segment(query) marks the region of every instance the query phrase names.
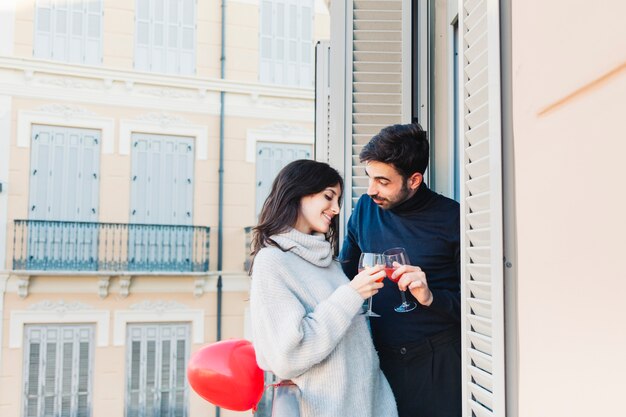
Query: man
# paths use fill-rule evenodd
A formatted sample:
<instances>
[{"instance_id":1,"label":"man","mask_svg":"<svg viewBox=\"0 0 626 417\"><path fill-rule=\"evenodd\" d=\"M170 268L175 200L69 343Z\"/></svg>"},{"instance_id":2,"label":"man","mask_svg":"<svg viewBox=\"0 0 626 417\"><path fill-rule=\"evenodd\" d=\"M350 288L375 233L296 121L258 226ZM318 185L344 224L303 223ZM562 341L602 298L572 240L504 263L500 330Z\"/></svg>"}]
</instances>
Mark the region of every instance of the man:
<instances>
[{"instance_id":1,"label":"man","mask_svg":"<svg viewBox=\"0 0 626 417\"><path fill-rule=\"evenodd\" d=\"M430 190L424 182L423 175L428 164L429 147L425 131L417 123L390 126L381 130L361 151L360 160L365 163L369 183L367 193L359 199L350 218L340 257L344 271L349 277L356 276L359 257L362 252L381 252L394 247L405 247L411 264L398 268L394 273L394 278L401 275L398 286L389 281L373 299L373 311L381 315L370 320L373 339L380 357L381 368L389 381L395 396L400 417L456 417L461 415L460 314L459 207L457 203ZM417 302L417 309L401 314L393 310L402 301L398 290L405 290L407 300Z\"/></svg>"}]
</instances>

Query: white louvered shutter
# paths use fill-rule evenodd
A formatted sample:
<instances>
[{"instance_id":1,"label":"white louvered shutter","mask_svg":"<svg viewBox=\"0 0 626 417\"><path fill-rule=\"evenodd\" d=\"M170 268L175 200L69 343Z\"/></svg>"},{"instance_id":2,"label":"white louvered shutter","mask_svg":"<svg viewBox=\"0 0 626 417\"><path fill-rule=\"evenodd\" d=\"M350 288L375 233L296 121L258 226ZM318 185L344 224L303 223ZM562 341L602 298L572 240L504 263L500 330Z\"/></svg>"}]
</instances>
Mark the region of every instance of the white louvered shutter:
<instances>
[{"instance_id":1,"label":"white louvered shutter","mask_svg":"<svg viewBox=\"0 0 626 417\"><path fill-rule=\"evenodd\" d=\"M266 83L310 87L312 83L313 55L313 19L314 5L311 0L261 0L260 5L260 21L259 44L260 59L259 64L259 81Z\"/></svg>"},{"instance_id":2,"label":"white louvered shutter","mask_svg":"<svg viewBox=\"0 0 626 417\"><path fill-rule=\"evenodd\" d=\"M32 130L31 169L29 193L29 218L36 220L55 220L92 222L98 220L99 182L99 152L100 132L95 130L62 127L58 126L33 125Z\"/></svg>"},{"instance_id":3,"label":"white louvered shutter","mask_svg":"<svg viewBox=\"0 0 626 417\"><path fill-rule=\"evenodd\" d=\"M152 72L175 72L176 64L176 45L170 50L166 34L169 34L168 18L173 20L172 29L172 39L176 44L177 26L177 15L178 9L175 1L168 2L164 0L153 0L150 4L150 12L152 17L151 46L149 62L149 67ZM171 6L174 10L169 10Z\"/></svg>"},{"instance_id":4,"label":"white louvered shutter","mask_svg":"<svg viewBox=\"0 0 626 417\"><path fill-rule=\"evenodd\" d=\"M298 84L304 87L310 87L313 83L312 74L313 76L312 68L313 68L312 64L314 51L312 42L313 24L313 4L310 2L304 2L299 9L299 25L298 29L300 33L298 34L297 38L299 38L298 47L299 47L298 56L299 65Z\"/></svg>"},{"instance_id":5,"label":"white louvered shutter","mask_svg":"<svg viewBox=\"0 0 626 417\"><path fill-rule=\"evenodd\" d=\"M270 192L272 184L276 176L281 169L292 161L299 159L312 159L312 153L311 146L307 144L278 143L258 141L257 143L256 156L256 211L257 215L260 213L262 206Z\"/></svg>"},{"instance_id":6,"label":"white louvered shutter","mask_svg":"<svg viewBox=\"0 0 626 417\"><path fill-rule=\"evenodd\" d=\"M37 4L35 22L35 29L33 51L34 58L49 59L52 57L52 36L53 10L51 0L40 0Z\"/></svg>"},{"instance_id":7,"label":"white louvered shutter","mask_svg":"<svg viewBox=\"0 0 626 417\"><path fill-rule=\"evenodd\" d=\"M148 71L150 67L150 4L149 0L138 0L136 4L135 21L136 26L135 35L135 48L134 65L136 70Z\"/></svg>"},{"instance_id":8,"label":"white louvered shutter","mask_svg":"<svg viewBox=\"0 0 626 417\"><path fill-rule=\"evenodd\" d=\"M462 256L461 263L462 275L461 290L463 345L462 361L463 367L463 416L472 417L505 416L505 377L504 342L502 196L501 153L500 75L499 37L499 8L497 0L461 0L459 13L462 47L460 81L463 93L461 103L463 152L461 164L464 168L461 184L461 242Z\"/></svg>"},{"instance_id":9,"label":"white louvered shutter","mask_svg":"<svg viewBox=\"0 0 626 417\"><path fill-rule=\"evenodd\" d=\"M89 417L91 413L91 384L94 326L82 325L29 325L25 327L24 372L24 416L29 417L62 416Z\"/></svg>"},{"instance_id":10,"label":"white louvered shutter","mask_svg":"<svg viewBox=\"0 0 626 417\"><path fill-rule=\"evenodd\" d=\"M179 73L179 66L180 34L180 9L178 0L167 0L167 12L165 15L165 19L167 22L167 34L166 57L165 62L162 63L166 68L165 72L170 73ZM156 35L156 27L155 29L155 37Z\"/></svg>"},{"instance_id":11,"label":"white louvered shutter","mask_svg":"<svg viewBox=\"0 0 626 417\"><path fill-rule=\"evenodd\" d=\"M402 0L353 0L352 21L352 138L351 146L352 164L352 176L346 175L347 180L351 180L352 198L346 200L346 212L350 212L351 207L367 189L368 180L363 166L359 161L359 154L364 145L385 126L401 123L402 41Z\"/></svg>"},{"instance_id":12,"label":"white louvered shutter","mask_svg":"<svg viewBox=\"0 0 626 417\"><path fill-rule=\"evenodd\" d=\"M181 5L182 9L181 11L180 28L181 26L180 35L180 74L187 75L193 75L195 72L196 19L195 0L182 0Z\"/></svg>"},{"instance_id":13,"label":"white louvered shutter","mask_svg":"<svg viewBox=\"0 0 626 417\"><path fill-rule=\"evenodd\" d=\"M165 323L163 324L134 324L128 326L127 357L127 391L126 416L130 417L147 416L187 416L187 407L189 392L186 381L185 366L189 357L190 326L185 323Z\"/></svg>"},{"instance_id":14,"label":"white louvered shutter","mask_svg":"<svg viewBox=\"0 0 626 417\"><path fill-rule=\"evenodd\" d=\"M97 65L102 63L102 33L103 11L103 3L100 1L89 1L83 6L86 8L85 29L86 34L85 38L84 55L84 63L91 65Z\"/></svg>"},{"instance_id":15,"label":"white louvered shutter","mask_svg":"<svg viewBox=\"0 0 626 417\"><path fill-rule=\"evenodd\" d=\"M37 58L50 59L67 62L99 65L102 61L102 29L103 7L102 0L78 0L69 2L65 0L39 0L36 4L36 17L33 50L33 56Z\"/></svg>"},{"instance_id":16,"label":"white louvered shutter","mask_svg":"<svg viewBox=\"0 0 626 417\"><path fill-rule=\"evenodd\" d=\"M133 133L132 138L131 167L131 210L130 217L132 223L160 225L192 225L193 194L194 142L193 138L152 134Z\"/></svg>"},{"instance_id":17,"label":"white louvered shutter","mask_svg":"<svg viewBox=\"0 0 626 417\"><path fill-rule=\"evenodd\" d=\"M70 19L69 35L68 62L79 63L83 61L84 50L83 45L83 41L85 37L86 20L87 16L84 9L83 3L79 1L72 3L70 6L71 10L69 11Z\"/></svg>"},{"instance_id":18,"label":"white louvered shutter","mask_svg":"<svg viewBox=\"0 0 626 417\"><path fill-rule=\"evenodd\" d=\"M315 64L316 68L315 75L315 101L316 105L315 122L315 159L319 161L329 163L330 159L330 84L330 41L321 41L317 43L315 50L316 56Z\"/></svg>"},{"instance_id":19,"label":"white louvered shutter","mask_svg":"<svg viewBox=\"0 0 626 417\"><path fill-rule=\"evenodd\" d=\"M71 12L67 3L68 2L61 2L57 1L55 4L53 16L53 31L52 36L53 40L52 45L52 59L60 61L69 61L71 57L68 52L69 47L70 15Z\"/></svg>"},{"instance_id":20,"label":"white louvered shutter","mask_svg":"<svg viewBox=\"0 0 626 417\"><path fill-rule=\"evenodd\" d=\"M192 0L137 0L135 20L136 27L135 48L135 69L145 71L174 74L191 75L195 73L196 46L196 2Z\"/></svg>"}]
</instances>

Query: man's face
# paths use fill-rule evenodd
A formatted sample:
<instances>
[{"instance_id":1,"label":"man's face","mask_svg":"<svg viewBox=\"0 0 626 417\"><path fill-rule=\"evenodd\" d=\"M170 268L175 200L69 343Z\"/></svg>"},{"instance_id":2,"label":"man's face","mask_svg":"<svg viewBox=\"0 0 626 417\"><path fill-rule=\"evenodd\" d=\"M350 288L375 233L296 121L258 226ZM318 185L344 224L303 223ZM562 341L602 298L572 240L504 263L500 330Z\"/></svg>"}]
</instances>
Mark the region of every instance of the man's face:
<instances>
[{"instance_id":1,"label":"man's face","mask_svg":"<svg viewBox=\"0 0 626 417\"><path fill-rule=\"evenodd\" d=\"M405 180L393 165L376 161L367 161L365 170L369 178L367 193L379 207L386 210L393 208L402 203L414 195L422 180L422 175L418 173L413 174L409 179Z\"/></svg>"}]
</instances>

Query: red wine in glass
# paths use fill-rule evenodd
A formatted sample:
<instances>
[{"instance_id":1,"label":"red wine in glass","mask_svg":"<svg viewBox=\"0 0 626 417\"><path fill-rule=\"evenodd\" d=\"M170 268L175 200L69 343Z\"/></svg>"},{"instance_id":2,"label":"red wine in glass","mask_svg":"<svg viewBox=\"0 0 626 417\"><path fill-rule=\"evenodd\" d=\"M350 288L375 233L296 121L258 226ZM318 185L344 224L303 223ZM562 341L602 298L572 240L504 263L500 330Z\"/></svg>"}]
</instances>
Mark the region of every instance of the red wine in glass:
<instances>
[{"instance_id":1,"label":"red wine in glass","mask_svg":"<svg viewBox=\"0 0 626 417\"><path fill-rule=\"evenodd\" d=\"M390 267L386 267L385 270L387 278L391 280L392 282L397 283L399 280L401 276L402 275L400 275L395 278L392 277L393 272L397 269L396 268Z\"/></svg>"},{"instance_id":2,"label":"red wine in glass","mask_svg":"<svg viewBox=\"0 0 626 417\"><path fill-rule=\"evenodd\" d=\"M384 252L386 269L385 267L387 277L392 281L397 283L402 275L392 278L392 275L396 268L392 265L396 262L401 265L409 265L410 263L408 256L405 249L400 247L388 249ZM399 313L404 313L412 311L417 307L417 303L413 301L409 302L406 300L405 291L400 290L400 294L402 303L393 309Z\"/></svg>"}]
</instances>

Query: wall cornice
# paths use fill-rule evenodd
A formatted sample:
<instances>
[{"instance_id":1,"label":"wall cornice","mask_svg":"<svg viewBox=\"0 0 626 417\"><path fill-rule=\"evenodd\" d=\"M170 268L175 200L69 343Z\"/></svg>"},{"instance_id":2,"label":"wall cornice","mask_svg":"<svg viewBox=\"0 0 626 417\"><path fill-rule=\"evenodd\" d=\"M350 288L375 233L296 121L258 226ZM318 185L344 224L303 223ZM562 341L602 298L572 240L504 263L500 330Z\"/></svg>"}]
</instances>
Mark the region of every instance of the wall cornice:
<instances>
[{"instance_id":1,"label":"wall cornice","mask_svg":"<svg viewBox=\"0 0 626 417\"><path fill-rule=\"evenodd\" d=\"M25 80L32 80L37 76L46 75L44 83L64 87L73 87L99 89L111 89L119 83L128 89L136 86L153 87L152 94L164 96L177 96L176 89L185 90L177 92L184 95L201 96L212 91L271 97L310 100L314 100L314 92L312 88L300 88L276 86L252 82L225 80L214 78L181 76L166 74L156 74L127 70L79 65L25 58L5 57L0 57L0 69L22 72Z\"/></svg>"},{"instance_id":2,"label":"wall cornice","mask_svg":"<svg viewBox=\"0 0 626 417\"><path fill-rule=\"evenodd\" d=\"M146 73L44 61L24 58L0 57L0 95L36 100L111 107L136 108L152 111L160 111L218 116L220 112L220 90L227 93L225 111L227 117L236 117L303 122L314 122L314 94L312 89L293 88L255 83L195 77L187 77Z\"/></svg>"}]
</instances>

